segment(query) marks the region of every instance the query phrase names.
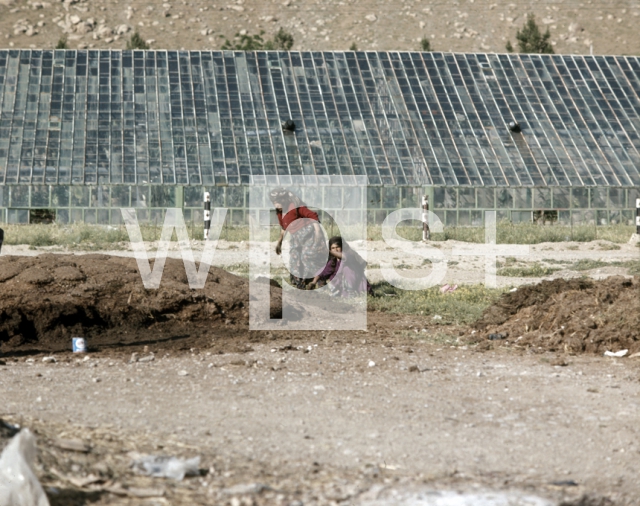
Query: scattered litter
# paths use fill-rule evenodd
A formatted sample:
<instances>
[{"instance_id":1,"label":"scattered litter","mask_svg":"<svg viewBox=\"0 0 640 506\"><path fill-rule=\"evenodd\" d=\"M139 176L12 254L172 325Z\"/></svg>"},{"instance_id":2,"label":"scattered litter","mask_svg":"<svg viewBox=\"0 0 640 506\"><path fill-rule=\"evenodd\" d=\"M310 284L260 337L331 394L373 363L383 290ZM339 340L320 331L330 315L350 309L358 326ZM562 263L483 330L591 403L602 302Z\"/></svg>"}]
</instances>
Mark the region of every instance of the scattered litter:
<instances>
[{"instance_id":1,"label":"scattered litter","mask_svg":"<svg viewBox=\"0 0 640 506\"><path fill-rule=\"evenodd\" d=\"M513 288L509 291L512 292L512 293L517 291L519 289L516 287Z\"/></svg>"},{"instance_id":2,"label":"scattered litter","mask_svg":"<svg viewBox=\"0 0 640 506\"><path fill-rule=\"evenodd\" d=\"M155 357L153 353L150 354L150 355L143 357L139 358L138 361L140 363L146 363L151 362L155 360Z\"/></svg>"},{"instance_id":3,"label":"scattered litter","mask_svg":"<svg viewBox=\"0 0 640 506\"><path fill-rule=\"evenodd\" d=\"M0 505L5 506L49 506L49 502L33 470L33 466L36 456L36 442L35 437L28 429L24 429L13 438L5 448L0 456Z\"/></svg>"},{"instance_id":4,"label":"scattered litter","mask_svg":"<svg viewBox=\"0 0 640 506\"><path fill-rule=\"evenodd\" d=\"M640 352L636 352L630 355L629 354L629 358L635 358L640 357Z\"/></svg>"},{"instance_id":5,"label":"scattered litter","mask_svg":"<svg viewBox=\"0 0 640 506\"><path fill-rule=\"evenodd\" d=\"M628 354L628 349L624 349L617 352L605 351L604 356L611 357L616 357L618 358L623 357Z\"/></svg>"},{"instance_id":6,"label":"scattered litter","mask_svg":"<svg viewBox=\"0 0 640 506\"><path fill-rule=\"evenodd\" d=\"M110 487L105 489L106 491L115 495L125 496L132 497L141 498L160 497L164 496L165 492L163 489L147 488L124 488L119 484L116 486Z\"/></svg>"},{"instance_id":7,"label":"scattered litter","mask_svg":"<svg viewBox=\"0 0 640 506\"><path fill-rule=\"evenodd\" d=\"M131 355L129 362L130 363L134 363L138 362L139 358L139 354L135 352Z\"/></svg>"},{"instance_id":8,"label":"scattered litter","mask_svg":"<svg viewBox=\"0 0 640 506\"><path fill-rule=\"evenodd\" d=\"M55 363L57 362L56 358L52 356L47 356L49 357L44 357L42 360L43 363Z\"/></svg>"},{"instance_id":9,"label":"scattered litter","mask_svg":"<svg viewBox=\"0 0 640 506\"><path fill-rule=\"evenodd\" d=\"M86 353L87 351L86 342L85 338L81 337L73 337L72 340L72 351L75 353Z\"/></svg>"},{"instance_id":10,"label":"scattered litter","mask_svg":"<svg viewBox=\"0 0 640 506\"><path fill-rule=\"evenodd\" d=\"M373 361L371 359L368 363L369 368L370 367L373 367L377 364Z\"/></svg>"},{"instance_id":11,"label":"scattered litter","mask_svg":"<svg viewBox=\"0 0 640 506\"><path fill-rule=\"evenodd\" d=\"M0 420L0 436L7 439L12 438L20 431L20 426L11 424L1 419Z\"/></svg>"},{"instance_id":12,"label":"scattered litter","mask_svg":"<svg viewBox=\"0 0 640 506\"><path fill-rule=\"evenodd\" d=\"M188 372L186 370L182 370L178 372L179 377L180 376L184 376L183 377L188 375Z\"/></svg>"},{"instance_id":13,"label":"scattered litter","mask_svg":"<svg viewBox=\"0 0 640 506\"><path fill-rule=\"evenodd\" d=\"M436 314L431 318L434 320L442 320L442 316Z\"/></svg>"},{"instance_id":14,"label":"scattered litter","mask_svg":"<svg viewBox=\"0 0 640 506\"><path fill-rule=\"evenodd\" d=\"M440 292L444 294L445 293L453 292L453 291L457 290L458 286L459 285L451 285L445 284L440 288Z\"/></svg>"},{"instance_id":15,"label":"scattered litter","mask_svg":"<svg viewBox=\"0 0 640 506\"><path fill-rule=\"evenodd\" d=\"M507 334L503 333L493 333L488 335L488 339L491 340L502 340L507 338L508 336Z\"/></svg>"},{"instance_id":16,"label":"scattered litter","mask_svg":"<svg viewBox=\"0 0 640 506\"><path fill-rule=\"evenodd\" d=\"M185 476L191 476L199 474L200 457L199 456L186 460L174 457L149 455L141 457L133 462L132 466L136 472L154 477L158 477L171 478L179 481L183 480Z\"/></svg>"},{"instance_id":17,"label":"scattered litter","mask_svg":"<svg viewBox=\"0 0 640 506\"><path fill-rule=\"evenodd\" d=\"M326 389L324 385L316 385L315 387L314 385L314 390L317 391L322 391L326 390Z\"/></svg>"}]
</instances>

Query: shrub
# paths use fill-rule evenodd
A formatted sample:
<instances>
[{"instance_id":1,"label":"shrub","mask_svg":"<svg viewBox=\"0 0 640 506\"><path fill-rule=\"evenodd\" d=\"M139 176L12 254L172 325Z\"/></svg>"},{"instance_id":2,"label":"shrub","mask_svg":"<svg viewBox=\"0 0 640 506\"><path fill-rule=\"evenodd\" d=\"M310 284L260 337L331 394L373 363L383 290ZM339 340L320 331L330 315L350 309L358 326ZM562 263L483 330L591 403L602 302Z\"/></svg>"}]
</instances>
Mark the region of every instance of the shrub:
<instances>
[{"instance_id":1,"label":"shrub","mask_svg":"<svg viewBox=\"0 0 640 506\"><path fill-rule=\"evenodd\" d=\"M67 38L65 34L64 36L60 37L55 48L56 49L68 49L67 40Z\"/></svg>"},{"instance_id":2,"label":"shrub","mask_svg":"<svg viewBox=\"0 0 640 506\"><path fill-rule=\"evenodd\" d=\"M266 50L278 50L289 51L293 45L294 40L291 34L280 28L272 40L264 41L263 36L265 32L261 30L259 34L252 35L236 33L233 40L230 40L225 37L225 41L220 49L225 50L251 51Z\"/></svg>"},{"instance_id":3,"label":"shrub","mask_svg":"<svg viewBox=\"0 0 640 506\"><path fill-rule=\"evenodd\" d=\"M529 14L525 23L522 29L517 31L516 36L519 53L529 53L552 54L554 53L553 47L549 41L550 37L550 33L548 27L544 35L540 30L536 22L533 14ZM512 52L514 49L509 40L506 46L507 51Z\"/></svg>"},{"instance_id":4,"label":"shrub","mask_svg":"<svg viewBox=\"0 0 640 506\"><path fill-rule=\"evenodd\" d=\"M127 41L126 48L128 50L147 50L151 48L142 38L139 34L137 29L132 35L129 41Z\"/></svg>"},{"instance_id":5,"label":"shrub","mask_svg":"<svg viewBox=\"0 0 640 506\"><path fill-rule=\"evenodd\" d=\"M422 52L431 52L432 50L430 42L426 37L423 37L420 42L420 48Z\"/></svg>"}]
</instances>

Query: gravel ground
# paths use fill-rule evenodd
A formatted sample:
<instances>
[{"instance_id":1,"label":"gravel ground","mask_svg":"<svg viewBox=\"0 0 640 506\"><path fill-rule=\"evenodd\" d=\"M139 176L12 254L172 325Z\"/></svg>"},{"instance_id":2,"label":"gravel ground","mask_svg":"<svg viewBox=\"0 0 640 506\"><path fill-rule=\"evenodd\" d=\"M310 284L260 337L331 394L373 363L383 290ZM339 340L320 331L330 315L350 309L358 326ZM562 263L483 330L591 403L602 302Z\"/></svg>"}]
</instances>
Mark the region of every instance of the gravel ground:
<instances>
[{"instance_id":1,"label":"gravel ground","mask_svg":"<svg viewBox=\"0 0 640 506\"><path fill-rule=\"evenodd\" d=\"M344 336L329 333L308 342L280 340L250 346L245 353L212 354L205 350L168 354L152 349L138 355L156 352L154 361L130 363L128 350L93 354L81 359L71 354L58 354L56 363L42 363L42 356L10 359L0 370L3 418L40 428L42 441L71 434L95 446L97 454L104 454L105 439L123 464L111 479L126 487L145 486L163 490L168 504L223 504L234 497L251 496L249 504L431 504L393 501L393 492L415 500L424 489L467 492L500 491L545 498L555 503L584 496L607 497L617 504L635 504L640 492L637 482L639 365L638 360L579 356L569 357L567 367L553 366L553 355L527 355L500 350L481 353L459 347L440 347L429 340L404 337L345 341ZM178 483L160 479L138 478L126 467L132 453L176 453L187 458L200 455L208 475ZM73 455L59 460L77 480L90 473L95 462L73 466ZM152 504L103 492L95 504ZM43 481L64 491L74 487L55 477ZM259 492L238 486L253 483L270 487Z\"/></svg>"}]
</instances>

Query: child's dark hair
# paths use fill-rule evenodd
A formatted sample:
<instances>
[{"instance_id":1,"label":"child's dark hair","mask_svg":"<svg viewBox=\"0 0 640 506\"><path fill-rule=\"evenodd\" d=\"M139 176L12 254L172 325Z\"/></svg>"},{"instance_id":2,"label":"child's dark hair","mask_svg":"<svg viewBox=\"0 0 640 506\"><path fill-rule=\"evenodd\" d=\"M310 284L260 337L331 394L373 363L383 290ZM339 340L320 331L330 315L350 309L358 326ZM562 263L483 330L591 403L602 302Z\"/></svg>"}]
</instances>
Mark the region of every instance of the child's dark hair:
<instances>
[{"instance_id":1,"label":"child's dark hair","mask_svg":"<svg viewBox=\"0 0 640 506\"><path fill-rule=\"evenodd\" d=\"M342 250L343 248L343 244L342 237L340 236L335 236L331 238L330 237L328 244L329 251L330 251L332 246L334 245L338 245ZM332 266L336 265L338 259L330 254L329 257L329 261L331 262Z\"/></svg>"}]
</instances>

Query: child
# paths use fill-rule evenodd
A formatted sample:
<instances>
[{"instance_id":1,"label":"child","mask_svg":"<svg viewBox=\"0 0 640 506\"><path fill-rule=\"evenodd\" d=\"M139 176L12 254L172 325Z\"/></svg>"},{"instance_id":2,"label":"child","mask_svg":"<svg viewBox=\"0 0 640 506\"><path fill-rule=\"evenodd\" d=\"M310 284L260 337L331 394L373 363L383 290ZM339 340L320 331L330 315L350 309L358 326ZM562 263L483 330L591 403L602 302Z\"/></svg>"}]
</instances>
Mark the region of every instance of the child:
<instances>
[{"instance_id":1,"label":"child","mask_svg":"<svg viewBox=\"0 0 640 506\"><path fill-rule=\"evenodd\" d=\"M332 295L339 296L348 297L354 294L364 292L371 293L371 287L365 276L366 262L341 239L340 235L329 239L329 247L330 257L325 267L320 273L315 276L310 284L310 288L323 286L330 281L332 289Z\"/></svg>"}]
</instances>

